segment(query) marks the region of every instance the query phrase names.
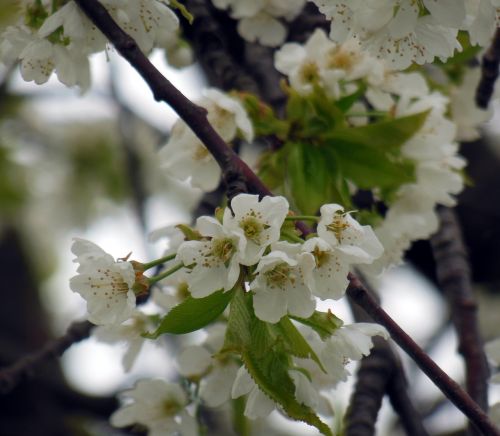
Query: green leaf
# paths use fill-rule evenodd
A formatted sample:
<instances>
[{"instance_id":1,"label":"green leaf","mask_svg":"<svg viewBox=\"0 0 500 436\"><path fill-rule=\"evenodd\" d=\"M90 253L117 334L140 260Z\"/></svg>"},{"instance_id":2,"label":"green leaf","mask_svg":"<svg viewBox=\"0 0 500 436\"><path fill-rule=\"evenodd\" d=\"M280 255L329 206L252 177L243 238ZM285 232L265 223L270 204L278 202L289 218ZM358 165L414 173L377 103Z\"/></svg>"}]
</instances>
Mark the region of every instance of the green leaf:
<instances>
[{"instance_id":1,"label":"green leaf","mask_svg":"<svg viewBox=\"0 0 500 436\"><path fill-rule=\"evenodd\" d=\"M295 386L291 378L288 373L290 367L287 361L288 354L279 350L272 348L266 354L257 356L252 350L248 350L243 353L241 357L245 366L252 378L258 386L267 396L280 405L284 413L294 420L302 421L317 428L323 435L334 435L329 427L323 423L311 408L299 402L295 397Z\"/></svg>"},{"instance_id":2,"label":"green leaf","mask_svg":"<svg viewBox=\"0 0 500 436\"><path fill-rule=\"evenodd\" d=\"M352 181L361 189L372 189L376 187L387 189L395 189L405 183L413 182L415 178L414 169L414 163L409 160L405 160L366 146L339 141L340 142L331 142L327 144L329 152L333 155L332 159L336 158L341 171L345 178Z\"/></svg>"},{"instance_id":3,"label":"green leaf","mask_svg":"<svg viewBox=\"0 0 500 436\"><path fill-rule=\"evenodd\" d=\"M229 351L240 353L246 348L250 346L251 338L251 325L253 313L251 295L244 292L241 288L235 290L234 296L231 303L224 343L221 352L222 353Z\"/></svg>"},{"instance_id":4,"label":"green leaf","mask_svg":"<svg viewBox=\"0 0 500 436\"><path fill-rule=\"evenodd\" d=\"M180 1L176 0L169 0L169 6L174 7L172 8L178 9L182 16L191 24L193 23L194 18L193 16L188 10Z\"/></svg>"},{"instance_id":5,"label":"green leaf","mask_svg":"<svg viewBox=\"0 0 500 436\"><path fill-rule=\"evenodd\" d=\"M161 335L166 333L175 334L183 334L193 332L206 326L220 316L227 306L233 297L234 291L225 292L218 291L204 298L197 299L190 296L181 303L170 310L163 318L157 329L152 333L143 333L142 336L151 339L156 339Z\"/></svg>"},{"instance_id":6,"label":"green leaf","mask_svg":"<svg viewBox=\"0 0 500 436\"><path fill-rule=\"evenodd\" d=\"M327 339L333 335L337 329L343 325L343 321L337 317L329 310L328 312L323 312L315 311L311 317L307 318L303 318L292 316L289 317L303 324L308 326L318 333L318 334L323 341Z\"/></svg>"},{"instance_id":7,"label":"green leaf","mask_svg":"<svg viewBox=\"0 0 500 436\"><path fill-rule=\"evenodd\" d=\"M339 129L336 129L328 134L324 139L329 143L335 144L339 142L353 147L360 146L364 146L386 152L395 151L399 151L400 147L416 133L423 126L430 110L399 118L380 121L363 126Z\"/></svg>"},{"instance_id":8,"label":"green leaf","mask_svg":"<svg viewBox=\"0 0 500 436\"><path fill-rule=\"evenodd\" d=\"M282 148L276 151L268 151L263 153L260 158L258 166L259 169L258 174L263 183L270 189L273 190L283 185L285 180L286 172L286 150Z\"/></svg>"},{"instance_id":9,"label":"green leaf","mask_svg":"<svg viewBox=\"0 0 500 436\"><path fill-rule=\"evenodd\" d=\"M280 334L284 341L284 345L287 352L297 357L304 358L308 358L314 360L325 374L326 370L322 364L322 363L317 355L306 340L288 317L283 317L277 324L273 325L274 329Z\"/></svg>"},{"instance_id":10,"label":"green leaf","mask_svg":"<svg viewBox=\"0 0 500 436\"><path fill-rule=\"evenodd\" d=\"M304 214L314 215L322 205L330 201L333 196L331 178L331 172L334 168L329 167L323 151L314 146L309 144L296 143L289 146L288 161L288 174L292 196L296 207Z\"/></svg>"}]
</instances>

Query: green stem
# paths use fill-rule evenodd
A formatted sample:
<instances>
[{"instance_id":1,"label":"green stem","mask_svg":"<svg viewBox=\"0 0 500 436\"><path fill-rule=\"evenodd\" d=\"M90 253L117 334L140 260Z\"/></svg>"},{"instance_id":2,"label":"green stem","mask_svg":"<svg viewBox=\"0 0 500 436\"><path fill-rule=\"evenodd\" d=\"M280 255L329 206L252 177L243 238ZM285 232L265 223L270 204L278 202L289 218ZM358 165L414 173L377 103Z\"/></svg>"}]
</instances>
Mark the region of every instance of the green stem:
<instances>
[{"instance_id":1,"label":"green stem","mask_svg":"<svg viewBox=\"0 0 500 436\"><path fill-rule=\"evenodd\" d=\"M301 215L294 215L290 216L285 217L285 221L298 221L296 220L305 221L319 221L320 219L321 218L317 216Z\"/></svg>"},{"instance_id":2,"label":"green stem","mask_svg":"<svg viewBox=\"0 0 500 436\"><path fill-rule=\"evenodd\" d=\"M381 117L386 116L389 114L387 112L377 111L373 111L371 112L358 112L346 113L347 118L348 117Z\"/></svg>"},{"instance_id":3,"label":"green stem","mask_svg":"<svg viewBox=\"0 0 500 436\"><path fill-rule=\"evenodd\" d=\"M176 257L176 253L170 255L168 255L150 262L146 263L143 264L144 268L145 271L155 266L162 264L175 258Z\"/></svg>"},{"instance_id":4,"label":"green stem","mask_svg":"<svg viewBox=\"0 0 500 436\"><path fill-rule=\"evenodd\" d=\"M281 230L281 235L294 242L303 243L304 243L304 240L298 236L292 233L285 231Z\"/></svg>"},{"instance_id":5,"label":"green stem","mask_svg":"<svg viewBox=\"0 0 500 436\"><path fill-rule=\"evenodd\" d=\"M166 271L156 276L149 278L149 282L150 286L159 281L171 275L177 271L184 267L185 266L181 263Z\"/></svg>"}]
</instances>

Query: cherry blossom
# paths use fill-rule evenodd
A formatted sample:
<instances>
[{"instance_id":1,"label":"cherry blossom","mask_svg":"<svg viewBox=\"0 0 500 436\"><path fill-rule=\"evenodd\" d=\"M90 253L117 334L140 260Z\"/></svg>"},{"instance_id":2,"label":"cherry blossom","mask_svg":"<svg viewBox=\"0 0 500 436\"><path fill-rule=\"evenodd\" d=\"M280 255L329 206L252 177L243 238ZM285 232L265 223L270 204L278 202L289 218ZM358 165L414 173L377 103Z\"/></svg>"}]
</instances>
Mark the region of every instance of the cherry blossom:
<instances>
[{"instance_id":1,"label":"cherry blossom","mask_svg":"<svg viewBox=\"0 0 500 436\"><path fill-rule=\"evenodd\" d=\"M233 231L241 235L246 241L245 249L240 255L240 263L244 265L252 265L258 262L267 246L279 240L281 227L288 212L289 205L287 200L283 197L272 197L266 196L260 202L257 195L239 194L232 199L231 204L231 208L226 208L223 219L223 224L226 229Z\"/></svg>"},{"instance_id":2,"label":"cherry blossom","mask_svg":"<svg viewBox=\"0 0 500 436\"><path fill-rule=\"evenodd\" d=\"M198 431L196 421L184 408L188 403L187 395L179 385L156 379L138 381L134 388L121 393L121 397L124 401L124 406L114 412L111 418L112 425L116 427L126 427L137 423L145 426L149 429L148 436L172 436L180 434L184 436L198 436Z\"/></svg>"},{"instance_id":3,"label":"cherry blossom","mask_svg":"<svg viewBox=\"0 0 500 436\"><path fill-rule=\"evenodd\" d=\"M79 293L87 302L88 319L93 323L99 325L118 324L130 318L135 308L135 295L132 287L135 281L135 272L132 264L127 261L116 262L111 256L94 243L83 239L75 238L71 248L76 257L75 262L80 263L77 270L78 274L70 279L70 286L73 291Z\"/></svg>"},{"instance_id":4,"label":"cherry blossom","mask_svg":"<svg viewBox=\"0 0 500 436\"><path fill-rule=\"evenodd\" d=\"M266 322L275 323L288 313L297 316L306 318L311 316L316 306L315 301L311 293L311 274L315 264L313 255L306 252L301 252L300 244L292 244L280 241L271 246L272 250L268 255L262 257L255 271L256 276L249 286L254 293L253 302L255 313L258 318Z\"/></svg>"}]
</instances>

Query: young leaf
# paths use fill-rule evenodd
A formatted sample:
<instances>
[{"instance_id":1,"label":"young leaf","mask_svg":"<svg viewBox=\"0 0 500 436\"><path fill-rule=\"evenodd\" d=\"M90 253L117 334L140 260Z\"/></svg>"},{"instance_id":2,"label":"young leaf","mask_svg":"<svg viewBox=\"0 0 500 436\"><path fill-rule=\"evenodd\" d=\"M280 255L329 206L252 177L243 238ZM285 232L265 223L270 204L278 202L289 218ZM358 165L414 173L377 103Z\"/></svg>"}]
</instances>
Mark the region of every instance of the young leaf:
<instances>
[{"instance_id":1,"label":"young leaf","mask_svg":"<svg viewBox=\"0 0 500 436\"><path fill-rule=\"evenodd\" d=\"M251 338L251 326L253 315L251 294L246 294L242 289L236 289L231 304L224 343L221 353L230 351L238 353L241 353L245 348L250 346Z\"/></svg>"},{"instance_id":2,"label":"young leaf","mask_svg":"<svg viewBox=\"0 0 500 436\"><path fill-rule=\"evenodd\" d=\"M318 333L318 334L323 341L327 339L332 336L335 331L343 325L343 321L337 317L329 310L328 312L323 312L315 311L311 317L307 318L303 318L291 316L289 317L303 324L308 326Z\"/></svg>"},{"instance_id":3,"label":"young leaf","mask_svg":"<svg viewBox=\"0 0 500 436\"><path fill-rule=\"evenodd\" d=\"M369 147L377 150L383 152L399 151L400 147L416 133L423 125L430 111L430 110L403 117L379 121L363 126L339 129L336 129L326 135L325 140L332 144L339 142L347 145L351 148L362 146Z\"/></svg>"},{"instance_id":4,"label":"young leaf","mask_svg":"<svg viewBox=\"0 0 500 436\"><path fill-rule=\"evenodd\" d=\"M333 200L332 181L330 172L332 170L322 151L316 147L310 144L295 143L289 145L288 162L288 174L292 196L297 207L304 214L314 215L322 205Z\"/></svg>"},{"instance_id":5,"label":"young leaf","mask_svg":"<svg viewBox=\"0 0 500 436\"><path fill-rule=\"evenodd\" d=\"M324 373L327 373L316 353L288 317L283 317L279 322L273 326L277 333L280 334L283 339L285 348L289 353L297 357L304 358L309 358L315 361Z\"/></svg>"},{"instance_id":6,"label":"young leaf","mask_svg":"<svg viewBox=\"0 0 500 436\"><path fill-rule=\"evenodd\" d=\"M234 291L225 292L219 291L204 298L197 299L190 296L181 303L170 310L163 318L157 329L152 333L145 333L141 336L151 339L156 339L162 334L166 333L175 334L183 334L195 331L204 327L216 319L225 309L233 297Z\"/></svg>"},{"instance_id":7,"label":"young leaf","mask_svg":"<svg viewBox=\"0 0 500 436\"><path fill-rule=\"evenodd\" d=\"M272 348L262 355L257 356L252 349L245 351L241 356L245 366L252 378L262 391L274 401L281 406L284 413L294 420L302 421L317 428L324 435L333 435L329 427L323 423L311 408L299 402L295 397L295 386L291 378L288 373L290 367L287 361L288 354L275 348Z\"/></svg>"}]
</instances>

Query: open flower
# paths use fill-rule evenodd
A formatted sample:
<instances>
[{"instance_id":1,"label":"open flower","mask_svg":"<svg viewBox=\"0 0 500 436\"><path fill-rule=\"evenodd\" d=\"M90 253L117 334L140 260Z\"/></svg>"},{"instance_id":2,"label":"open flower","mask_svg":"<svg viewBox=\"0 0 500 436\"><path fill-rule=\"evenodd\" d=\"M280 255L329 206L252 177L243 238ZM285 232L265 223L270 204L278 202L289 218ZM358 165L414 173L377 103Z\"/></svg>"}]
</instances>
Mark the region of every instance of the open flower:
<instances>
[{"instance_id":1,"label":"open flower","mask_svg":"<svg viewBox=\"0 0 500 436\"><path fill-rule=\"evenodd\" d=\"M80 264L77 270L78 274L70 279L70 288L81 295L87 302L88 320L97 325L119 324L129 318L134 311L136 298L132 288L135 281L135 273L132 263L125 261L116 262L111 256L94 243L83 239L75 238L71 250L76 256L75 262Z\"/></svg>"},{"instance_id":2,"label":"open flower","mask_svg":"<svg viewBox=\"0 0 500 436\"><path fill-rule=\"evenodd\" d=\"M256 278L250 283L250 289L254 292L253 303L256 316L266 322L275 323L288 313L300 317L306 318L312 315L316 307L314 298L311 293L310 289L311 273L315 265L314 257L310 253L300 252L300 244L290 244L286 242L279 242L273 244L271 253L263 257L256 268Z\"/></svg>"},{"instance_id":3,"label":"open flower","mask_svg":"<svg viewBox=\"0 0 500 436\"><path fill-rule=\"evenodd\" d=\"M383 253L383 248L370 226L362 226L355 220L351 216L349 212L344 212L344 209L339 204L328 204L322 206L320 210L321 214L321 219L318 225L318 236L324 240L341 252L350 263L371 263Z\"/></svg>"},{"instance_id":4,"label":"open flower","mask_svg":"<svg viewBox=\"0 0 500 436\"><path fill-rule=\"evenodd\" d=\"M161 380L140 380L133 389L123 392L120 396L125 400L133 400L112 414L111 419L111 424L116 427L125 427L137 423L145 426L149 429L148 436L172 436L176 435L189 436L198 436L196 420L184 409L188 402L187 395L179 385Z\"/></svg>"},{"instance_id":5,"label":"open flower","mask_svg":"<svg viewBox=\"0 0 500 436\"><path fill-rule=\"evenodd\" d=\"M243 395L249 394L245 406L244 415L250 419L255 419L259 417L266 417L275 409L275 403L266 395L260 389L254 381L244 366L242 366L238 371L233 385L231 395L233 399L238 398Z\"/></svg>"},{"instance_id":6,"label":"open flower","mask_svg":"<svg viewBox=\"0 0 500 436\"><path fill-rule=\"evenodd\" d=\"M258 262L267 246L279 240L280 233L280 229L288 212L289 205L287 200L283 197L274 197L266 196L260 202L257 195L239 194L232 199L231 206L234 217L229 208L226 208L223 219L223 224L226 229L236 232L246 239L246 244L245 249L240 255L240 263L244 265L252 265Z\"/></svg>"},{"instance_id":7,"label":"open flower","mask_svg":"<svg viewBox=\"0 0 500 436\"><path fill-rule=\"evenodd\" d=\"M349 270L349 263L345 260L342 252L337 250L326 242L320 238L311 238L306 241L302 247L302 251L311 253L314 257L316 266L312 272L312 283L311 287L313 294L323 299L340 299L345 293L349 282L347 278Z\"/></svg>"},{"instance_id":8,"label":"open flower","mask_svg":"<svg viewBox=\"0 0 500 436\"><path fill-rule=\"evenodd\" d=\"M147 315L137 310L136 310L127 321L120 325L106 325L95 328L92 333L97 340L105 343L112 344L121 343L127 348L122 358L122 366L126 372L131 370L146 340L141 334L153 326L151 324Z\"/></svg>"},{"instance_id":9,"label":"open flower","mask_svg":"<svg viewBox=\"0 0 500 436\"><path fill-rule=\"evenodd\" d=\"M235 284L240 274L239 253L244 250L245 241L239 234L227 230L213 217L203 216L197 219L197 228L203 236L208 237L199 241L186 241L179 246L176 259L181 261L187 267L194 265L186 276L189 289L194 298L203 298L219 290L229 291Z\"/></svg>"},{"instance_id":10,"label":"open flower","mask_svg":"<svg viewBox=\"0 0 500 436\"><path fill-rule=\"evenodd\" d=\"M160 150L159 155L162 166L170 175L180 180L190 179L191 184L196 187L208 192L214 190L218 185L221 173L218 165L213 157L196 135L183 121L179 120L174 124L168 143ZM203 99L198 103L208 110L207 119L221 137L227 142L233 141L238 132L249 142L253 140L253 128L244 108L239 101L215 89L206 89L203 94Z\"/></svg>"}]
</instances>

